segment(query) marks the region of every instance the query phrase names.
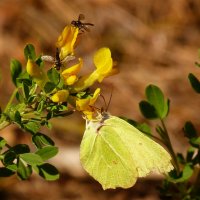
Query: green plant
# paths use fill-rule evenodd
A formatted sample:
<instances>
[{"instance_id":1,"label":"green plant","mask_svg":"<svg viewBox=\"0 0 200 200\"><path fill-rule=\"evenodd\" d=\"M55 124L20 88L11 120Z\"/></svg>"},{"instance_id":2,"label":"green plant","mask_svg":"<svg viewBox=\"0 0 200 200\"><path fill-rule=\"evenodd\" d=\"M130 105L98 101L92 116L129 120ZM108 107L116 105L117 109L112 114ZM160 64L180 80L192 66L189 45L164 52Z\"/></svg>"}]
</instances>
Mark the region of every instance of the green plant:
<instances>
[{"instance_id":1,"label":"green plant","mask_svg":"<svg viewBox=\"0 0 200 200\"><path fill-rule=\"evenodd\" d=\"M4 138L0 136L0 160L3 166L0 169L0 177L7 177L16 174L22 180L28 179L31 175L33 170L39 175L47 180L55 180L59 178L59 174L57 169L46 161L58 154L58 149L55 145L54 141L48 136L40 132L40 128L45 125L48 129L52 126L50 122L51 118L64 117L73 114L75 110L80 111L89 118L93 116L93 106L100 92L98 87L93 94L89 88L97 81L100 82L105 78L114 73L113 63L110 50L105 47L98 50L94 56L94 64L96 68L93 72L82 76L78 75L83 63L82 58L76 58L75 51L75 47L77 39L82 32L83 27L71 24L66 26L61 34L58 38L56 45L56 57L36 54L33 44L27 44L24 50L24 55L27 62L26 68L23 68L21 63L17 60L13 59L10 64L11 75L15 88L5 108L1 108L0 117L0 131L11 124L15 124L23 130L31 134L32 141L35 146L35 151L31 151L31 148L26 144L18 144L14 146L10 146ZM51 62L52 66L50 69L46 68L46 62ZM75 64L70 66L69 61L74 60Z\"/></svg>"},{"instance_id":2,"label":"green plant","mask_svg":"<svg viewBox=\"0 0 200 200\"><path fill-rule=\"evenodd\" d=\"M96 88L94 92L90 91L95 82L101 82L105 78L118 72L113 63L110 50L104 47L95 52L94 59L95 71L80 77L79 72L83 64L82 58L76 58L75 49L77 39L82 31L83 26L78 26L74 23L65 27L58 39L56 45L56 54L55 58L50 56L36 54L33 44L27 44L24 50L24 55L27 62L26 68L23 68L21 63L14 58L10 63L11 75L15 88L5 108L0 108L0 131L11 124L15 124L23 130L29 133L35 146L35 151L31 151L31 148L26 144L18 144L14 146L10 146L4 138L0 136L0 159L3 167L0 167L0 177L8 177L16 174L20 179L25 180L31 176L33 170L46 180L55 180L59 178L59 173L57 169L46 161L58 154L58 149L55 145L54 141L48 136L40 132L40 128L44 126L51 128L50 119L58 117L64 117L73 114L75 110L84 114L88 121L92 120L95 114L99 114L105 118L109 116L105 114L101 115L100 111L94 105L100 93L100 88ZM146 100L141 101L139 104L140 109L145 118L149 120L157 120L161 123L154 128L160 137L155 136L147 124L140 124L131 119L123 118L128 122L144 133L163 144L171 155L174 168L166 177L162 186L159 188L161 199L182 199L186 200L193 199L200 199L200 171L199 167L200 161L200 136L191 121L186 122L183 129L183 135L187 138L189 146L185 156L181 153L175 152L170 139L165 121L169 113L170 103L169 99L165 98L163 92L156 85L149 85L146 89ZM190 82L194 90L200 94L200 81L191 73L189 77ZM95 127L98 133L105 120L97 120L99 127ZM51 62L53 66L49 69L45 68L47 62ZM70 60L75 60L75 64L70 67ZM196 66L200 66L197 62ZM109 125L105 122L104 124Z\"/></svg>"},{"instance_id":3,"label":"green plant","mask_svg":"<svg viewBox=\"0 0 200 200\"><path fill-rule=\"evenodd\" d=\"M178 153L174 152L174 148L171 143L169 135L165 122L166 117L168 116L169 110L169 99L165 100L163 93L157 86L153 85L149 85L146 89L146 96L147 100L142 100L139 104L141 112L146 119L151 120L156 120L160 121L160 125L156 125L155 129L159 136L159 138L151 134L148 127L148 135L160 141L167 149L171 155L175 168L168 175L163 182L163 185L159 188L160 192L161 199L179 199L183 200L200 199L200 170L199 166L200 162L200 137L192 122L188 121L185 124L183 128L183 137L186 137L188 141L188 147L185 157L183 153ZM200 83L198 79L192 74L189 74L189 79L192 86L195 91L199 93ZM146 124L145 129L142 127L138 127L145 133L147 129Z\"/></svg>"}]
</instances>

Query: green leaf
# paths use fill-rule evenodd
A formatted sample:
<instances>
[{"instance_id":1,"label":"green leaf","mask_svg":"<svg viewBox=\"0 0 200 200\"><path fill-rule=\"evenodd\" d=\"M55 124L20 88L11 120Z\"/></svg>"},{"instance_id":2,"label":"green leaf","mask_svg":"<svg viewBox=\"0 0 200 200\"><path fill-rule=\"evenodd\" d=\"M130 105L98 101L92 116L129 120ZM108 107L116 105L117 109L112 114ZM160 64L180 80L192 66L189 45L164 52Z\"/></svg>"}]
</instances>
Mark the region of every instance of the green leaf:
<instances>
[{"instance_id":1,"label":"green leaf","mask_svg":"<svg viewBox=\"0 0 200 200\"><path fill-rule=\"evenodd\" d=\"M16 158L16 155L13 151L9 150L4 154L3 164L6 166L13 164L13 162Z\"/></svg>"},{"instance_id":2,"label":"green leaf","mask_svg":"<svg viewBox=\"0 0 200 200\"><path fill-rule=\"evenodd\" d=\"M7 165L6 168L14 172L18 171L17 170L17 164L10 164L12 165Z\"/></svg>"},{"instance_id":3,"label":"green leaf","mask_svg":"<svg viewBox=\"0 0 200 200\"><path fill-rule=\"evenodd\" d=\"M179 183L183 182L188 181L188 180L193 174L193 170L191 166L189 165L191 164L186 164L180 176L179 177L171 176L168 178L168 180L175 183ZM169 174L170 176L170 173Z\"/></svg>"},{"instance_id":4,"label":"green leaf","mask_svg":"<svg viewBox=\"0 0 200 200\"><path fill-rule=\"evenodd\" d=\"M146 96L149 103L154 106L155 109L158 116L162 119L166 117L168 113L169 107L169 101L165 101L164 96L162 92L159 87L158 87L154 85L149 85L148 87L147 85L146 92L145 91L146 95Z\"/></svg>"},{"instance_id":5,"label":"green leaf","mask_svg":"<svg viewBox=\"0 0 200 200\"><path fill-rule=\"evenodd\" d=\"M7 141L2 137L0 137L0 151L7 143Z\"/></svg>"},{"instance_id":6,"label":"green leaf","mask_svg":"<svg viewBox=\"0 0 200 200\"><path fill-rule=\"evenodd\" d=\"M36 153L37 154L43 159L43 161L47 160L55 156L58 152L58 148L54 146L45 146L47 147L43 147L43 148L38 150Z\"/></svg>"},{"instance_id":7,"label":"green leaf","mask_svg":"<svg viewBox=\"0 0 200 200\"><path fill-rule=\"evenodd\" d=\"M41 101L40 101L37 107L37 112L42 112L45 106L45 101L43 100Z\"/></svg>"},{"instance_id":8,"label":"green leaf","mask_svg":"<svg viewBox=\"0 0 200 200\"><path fill-rule=\"evenodd\" d=\"M187 121L184 126L183 131L184 129L184 134L187 138L191 139L189 138L197 137L198 135L194 126L192 123L193 122Z\"/></svg>"},{"instance_id":9,"label":"green leaf","mask_svg":"<svg viewBox=\"0 0 200 200\"><path fill-rule=\"evenodd\" d=\"M27 153L23 154L20 154L20 158L26 162L27 164L34 165L39 165L43 163L43 162L42 158L38 155L33 153Z\"/></svg>"},{"instance_id":10,"label":"green leaf","mask_svg":"<svg viewBox=\"0 0 200 200\"><path fill-rule=\"evenodd\" d=\"M38 58L36 58L35 62L38 66L43 67L44 65L44 63L40 55Z\"/></svg>"},{"instance_id":11,"label":"green leaf","mask_svg":"<svg viewBox=\"0 0 200 200\"><path fill-rule=\"evenodd\" d=\"M24 81L22 84L22 89L24 98L25 98L27 101L30 95L29 94L30 90L29 92L29 87Z\"/></svg>"},{"instance_id":12,"label":"green leaf","mask_svg":"<svg viewBox=\"0 0 200 200\"><path fill-rule=\"evenodd\" d=\"M18 60L14 59L12 59L10 65L11 74L12 80L16 87L17 85L17 81L16 81L19 76L22 72L22 68L21 64Z\"/></svg>"},{"instance_id":13,"label":"green leaf","mask_svg":"<svg viewBox=\"0 0 200 200\"><path fill-rule=\"evenodd\" d=\"M24 124L24 127L25 129L33 134L37 133L40 129L41 126L39 122L33 121L29 121L28 123Z\"/></svg>"},{"instance_id":14,"label":"green leaf","mask_svg":"<svg viewBox=\"0 0 200 200\"><path fill-rule=\"evenodd\" d=\"M190 147L187 151L186 160L188 163L191 162L192 162L196 149L192 147Z\"/></svg>"},{"instance_id":15,"label":"green leaf","mask_svg":"<svg viewBox=\"0 0 200 200\"><path fill-rule=\"evenodd\" d=\"M14 116L14 120L17 124L21 125L21 116L19 112L20 111L16 111Z\"/></svg>"},{"instance_id":16,"label":"green leaf","mask_svg":"<svg viewBox=\"0 0 200 200\"><path fill-rule=\"evenodd\" d=\"M51 82L47 82L44 87L44 89L45 93L49 93L53 91L56 87L56 85L55 84Z\"/></svg>"},{"instance_id":17,"label":"green leaf","mask_svg":"<svg viewBox=\"0 0 200 200\"><path fill-rule=\"evenodd\" d=\"M47 75L50 81L56 85L58 84L60 79L60 75L58 71L54 68L50 68L52 69L48 70Z\"/></svg>"},{"instance_id":18,"label":"green leaf","mask_svg":"<svg viewBox=\"0 0 200 200\"><path fill-rule=\"evenodd\" d=\"M141 123L141 124L131 119L130 119L123 117L119 117L126 121L130 124L137 128L138 129L142 132L148 135L152 135L150 127L145 123Z\"/></svg>"},{"instance_id":19,"label":"green leaf","mask_svg":"<svg viewBox=\"0 0 200 200\"><path fill-rule=\"evenodd\" d=\"M139 103L139 107L141 112L145 118L150 119L156 119L160 116L158 116L155 109L153 105L152 105L146 101L142 101Z\"/></svg>"},{"instance_id":20,"label":"green leaf","mask_svg":"<svg viewBox=\"0 0 200 200\"><path fill-rule=\"evenodd\" d=\"M0 167L0 177L8 177L13 175L14 174L16 173L12 171L13 170L8 169L5 167Z\"/></svg>"},{"instance_id":21,"label":"green leaf","mask_svg":"<svg viewBox=\"0 0 200 200\"><path fill-rule=\"evenodd\" d=\"M32 173L32 169L31 166L27 165L25 165L19 158L17 164L18 169L17 167L17 173L18 177L22 180L25 180L29 178Z\"/></svg>"},{"instance_id":22,"label":"green leaf","mask_svg":"<svg viewBox=\"0 0 200 200\"><path fill-rule=\"evenodd\" d=\"M190 144L194 147L199 148L200 144L200 137L196 137L198 138L192 138L189 140Z\"/></svg>"},{"instance_id":23,"label":"green leaf","mask_svg":"<svg viewBox=\"0 0 200 200\"><path fill-rule=\"evenodd\" d=\"M188 78L193 89L198 93L200 93L200 82L191 72L188 76Z\"/></svg>"},{"instance_id":24,"label":"green leaf","mask_svg":"<svg viewBox=\"0 0 200 200\"><path fill-rule=\"evenodd\" d=\"M196 62L195 61L195 65L198 67L200 67L200 63Z\"/></svg>"},{"instance_id":25,"label":"green leaf","mask_svg":"<svg viewBox=\"0 0 200 200\"><path fill-rule=\"evenodd\" d=\"M192 161L193 165L199 164L200 162L200 149Z\"/></svg>"},{"instance_id":26,"label":"green leaf","mask_svg":"<svg viewBox=\"0 0 200 200\"><path fill-rule=\"evenodd\" d=\"M57 86L59 89L63 89L64 85L64 79L61 75L59 78L59 84L58 82Z\"/></svg>"},{"instance_id":27,"label":"green leaf","mask_svg":"<svg viewBox=\"0 0 200 200\"><path fill-rule=\"evenodd\" d=\"M17 154L17 155L25 153L29 153L30 151L30 149L28 145L24 144L18 144L13 147L9 149Z\"/></svg>"},{"instance_id":28,"label":"green leaf","mask_svg":"<svg viewBox=\"0 0 200 200\"><path fill-rule=\"evenodd\" d=\"M17 80L18 83L21 84L26 84L27 86L31 86L35 83L30 79L29 80L29 75L26 73L22 74L21 74L19 78Z\"/></svg>"},{"instance_id":29,"label":"green leaf","mask_svg":"<svg viewBox=\"0 0 200 200\"><path fill-rule=\"evenodd\" d=\"M33 135L32 139L33 143L37 146L36 147L40 149L44 147L45 146L54 146L54 144L53 140L49 137L41 133L36 133L38 134Z\"/></svg>"},{"instance_id":30,"label":"green leaf","mask_svg":"<svg viewBox=\"0 0 200 200\"><path fill-rule=\"evenodd\" d=\"M46 163L44 164L43 164L39 166L36 167L38 167L38 171L39 175L45 179L45 180L49 181L53 181L59 179L60 176L58 171L54 166L49 164L50 163Z\"/></svg>"},{"instance_id":31,"label":"green leaf","mask_svg":"<svg viewBox=\"0 0 200 200\"><path fill-rule=\"evenodd\" d=\"M18 91L16 94L16 100L17 98L18 102L22 103L20 102L23 102L24 99L23 98L22 93L21 95Z\"/></svg>"},{"instance_id":32,"label":"green leaf","mask_svg":"<svg viewBox=\"0 0 200 200\"><path fill-rule=\"evenodd\" d=\"M183 154L179 153L177 153L177 159L179 163L184 164L185 164L185 160Z\"/></svg>"},{"instance_id":33,"label":"green leaf","mask_svg":"<svg viewBox=\"0 0 200 200\"><path fill-rule=\"evenodd\" d=\"M33 45L31 44L27 44L24 49L24 55L27 61L28 59L35 60L36 58L35 49Z\"/></svg>"},{"instance_id":34,"label":"green leaf","mask_svg":"<svg viewBox=\"0 0 200 200\"><path fill-rule=\"evenodd\" d=\"M158 125L156 127L156 131L165 142L166 139L166 134L162 127Z\"/></svg>"}]
</instances>

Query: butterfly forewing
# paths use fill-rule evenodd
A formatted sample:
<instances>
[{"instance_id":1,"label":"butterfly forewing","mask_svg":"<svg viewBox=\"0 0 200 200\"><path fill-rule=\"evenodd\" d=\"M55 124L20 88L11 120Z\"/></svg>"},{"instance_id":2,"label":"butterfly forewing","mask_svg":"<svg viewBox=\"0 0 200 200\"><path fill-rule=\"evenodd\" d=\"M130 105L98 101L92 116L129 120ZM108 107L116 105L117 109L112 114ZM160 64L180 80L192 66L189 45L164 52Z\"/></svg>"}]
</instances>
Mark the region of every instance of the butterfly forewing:
<instances>
[{"instance_id":1,"label":"butterfly forewing","mask_svg":"<svg viewBox=\"0 0 200 200\"><path fill-rule=\"evenodd\" d=\"M80 156L81 162L83 166L89 174L95 178L99 182L100 182L104 189L120 187L127 188L133 186L137 178L137 172L133 160L130 156L130 152L124 145L120 138L116 135L113 135L113 129L107 130L107 125L100 133L96 132L97 128L95 123L91 122L91 125L89 125L84 134L84 137L81 144L81 149Z\"/></svg>"}]
</instances>

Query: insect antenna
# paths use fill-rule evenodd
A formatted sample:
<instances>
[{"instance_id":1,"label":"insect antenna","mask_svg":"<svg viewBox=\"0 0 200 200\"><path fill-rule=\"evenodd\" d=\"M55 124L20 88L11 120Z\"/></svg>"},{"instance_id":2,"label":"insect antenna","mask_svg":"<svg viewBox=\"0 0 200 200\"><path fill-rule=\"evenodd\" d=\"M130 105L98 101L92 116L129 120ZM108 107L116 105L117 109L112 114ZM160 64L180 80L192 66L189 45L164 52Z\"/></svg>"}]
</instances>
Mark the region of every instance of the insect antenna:
<instances>
[{"instance_id":1,"label":"insect antenna","mask_svg":"<svg viewBox=\"0 0 200 200\"><path fill-rule=\"evenodd\" d=\"M110 97L109 98L108 104L105 99L105 98L101 93L100 95L103 100L105 108L106 109L101 108L101 113L105 112L103 111L107 112L111 102L112 96L113 88L112 88Z\"/></svg>"},{"instance_id":2,"label":"insect antenna","mask_svg":"<svg viewBox=\"0 0 200 200\"><path fill-rule=\"evenodd\" d=\"M108 104L106 108L106 112L107 112L111 102L112 98L113 91L113 87L112 86L111 93L109 99L109 100Z\"/></svg>"}]
</instances>

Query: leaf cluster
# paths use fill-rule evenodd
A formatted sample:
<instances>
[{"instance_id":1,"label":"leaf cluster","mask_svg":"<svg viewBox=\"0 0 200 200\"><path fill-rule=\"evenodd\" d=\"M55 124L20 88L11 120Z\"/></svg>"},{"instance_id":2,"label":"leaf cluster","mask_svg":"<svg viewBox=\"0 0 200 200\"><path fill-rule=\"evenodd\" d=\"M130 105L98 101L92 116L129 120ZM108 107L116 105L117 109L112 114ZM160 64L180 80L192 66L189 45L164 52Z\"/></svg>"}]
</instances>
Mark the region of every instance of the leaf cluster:
<instances>
[{"instance_id":1,"label":"leaf cluster","mask_svg":"<svg viewBox=\"0 0 200 200\"><path fill-rule=\"evenodd\" d=\"M32 147L30 147L26 144L18 144L11 147L3 137L0 137L0 160L3 166L0 169L0 177L7 177L15 174L22 180L28 179L34 171L46 180L55 180L59 178L58 170L52 165L47 162L47 161L58 153L58 149L51 138L44 134L39 132L42 125L48 128L51 128L50 120L53 118L66 116L74 113L68 109L67 103L63 104L62 103L58 104L51 101L50 98L54 90L63 88L63 81L59 73L55 68L51 68L46 72L48 80L42 89L38 87L37 82L23 68L21 63L17 60L13 59L10 64L10 67L12 80L16 88L7 106L0 114L0 130L10 124L15 124L25 131L31 134L32 142L35 147L35 151L31 152ZM36 57L35 49L32 44L27 44L24 50L24 55L26 60L31 59L36 63L37 67L42 68L45 66L40 56Z\"/></svg>"},{"instance_id":2,"label":"leaf cluster","mask_svg":"<svg viewBox=\"0 0 200 200\"><path fill-rule=\"evenodd\" d=\"M140 110L144 117L149 120L157 120L161 122L155 126L155 130L160 137L155 136L152 132L150 128L147 124L140 124L130 119L126 119L128 122L149 136L157 140L163 144L168 150L172 157L172 161L174 165L174 170L170 172L163 182L163 185L159 188L160 192L161 199L178 199L182 200L199 199L200 193L200 167L199 169L200 161L200 136L198 132L195 127L190 120L186 122L183 128L183 132L182 136L187 138L188 143L188 147L185 155L181 153L175 153L169 135L167 128L165 124L165 120L169 113L170 107L170 103L169 99L165 98L163 93L160 88L154 85L148 85L145 92L146 96L146 100L142 100L139 104ZM199 93L200 83L198 79L193 75L189 74L189 79L192 86L195 91Z\"/></svg>"}]
</instances>

